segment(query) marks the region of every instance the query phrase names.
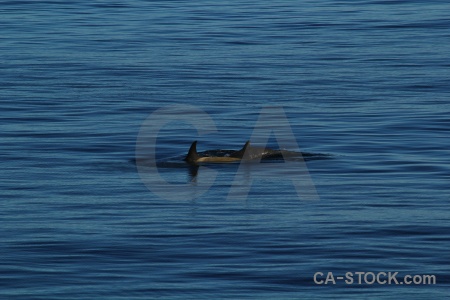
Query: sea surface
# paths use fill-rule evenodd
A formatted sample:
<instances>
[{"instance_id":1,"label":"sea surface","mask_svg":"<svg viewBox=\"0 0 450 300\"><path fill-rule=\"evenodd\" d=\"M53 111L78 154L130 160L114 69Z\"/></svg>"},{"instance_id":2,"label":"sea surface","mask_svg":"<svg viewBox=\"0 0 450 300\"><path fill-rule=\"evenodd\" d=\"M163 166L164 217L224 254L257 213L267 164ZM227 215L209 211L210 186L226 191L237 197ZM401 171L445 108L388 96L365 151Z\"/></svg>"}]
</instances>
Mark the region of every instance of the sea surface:
<instances>
[{"instance_id":1,"label":"sea surface","mask_svg":"<svg viewBox=\"0 0 450 300\"><path fill-rule=\"evenodd\" d=\"M26 1L0 1L0 299L342 299L448 299L450 292L450 7L449 1L356 0L196 1ZM257 146L303 152L322 158L249 164L202 165L196 172L182 160L193 141L197 139L199 152L214 150L239 150L248 139ZM379 272L398 272L398 282L406 275L435 275L436 284L410 284L371 282ZM325 281L328 275L345 277L347 272L353 272L353 285L339 279ZM366 280L359 284L357 272L365 272Z\"/></svg>"}]
</instances>

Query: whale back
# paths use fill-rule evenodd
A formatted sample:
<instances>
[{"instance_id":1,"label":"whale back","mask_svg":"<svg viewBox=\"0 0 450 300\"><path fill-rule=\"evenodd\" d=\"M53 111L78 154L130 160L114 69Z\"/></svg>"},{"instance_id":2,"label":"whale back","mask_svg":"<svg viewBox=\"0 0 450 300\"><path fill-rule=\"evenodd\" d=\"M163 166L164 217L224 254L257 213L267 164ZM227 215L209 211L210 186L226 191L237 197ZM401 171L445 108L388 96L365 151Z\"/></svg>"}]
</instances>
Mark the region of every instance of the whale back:
<instances>
[{"instance_id":1,"label":"whale back","mask_svg":"<svg viewBox=\"0 0 450 300\"><path fill-rule=\"evenodd\" d=\"M250 145L250 141L247 141L243 147L240 150L232 152L229 156L205 155L200 156L197 151L196 144L197 146L197 141L193 141L187 155L184 160L188 163L195 165L199 163L206 162L215 163L228 162L232 162L241 160L252 161L250 160L271 159L282 159L290 157L296 157L300 153L283 150L273 150L268 148L262 147L254 147Z\"/></svg>"}]
</instances>

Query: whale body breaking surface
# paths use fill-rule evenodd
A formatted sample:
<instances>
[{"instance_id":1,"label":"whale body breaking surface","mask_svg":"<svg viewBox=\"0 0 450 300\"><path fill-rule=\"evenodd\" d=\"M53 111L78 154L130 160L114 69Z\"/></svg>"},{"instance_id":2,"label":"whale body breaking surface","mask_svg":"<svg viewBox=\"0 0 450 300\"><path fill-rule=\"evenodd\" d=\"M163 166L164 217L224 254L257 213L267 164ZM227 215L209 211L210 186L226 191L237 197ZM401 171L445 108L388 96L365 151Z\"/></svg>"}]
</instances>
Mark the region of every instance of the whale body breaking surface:
<instances>
[{"instance_id":1,"label":"whale body breaking surface","mask_svg":"<svg viewBox=\"0 0 450 300\"><path fill-rule=\"evenodd\" d=\"M258 162L297 161L319 160L332 158L332 155L320 153L301 152L284 150L276 150L268 148L252 146L248 140L240 150L232 150L216 149L197 152L197 141L194 141L191 145L187 154L158 160L154 156L155 154L149 156L145 155L140 155L130 160L133 164L145 167L180 168L187 166L198 166L204 164L216 164L244 162Z\"/></svg>"},{"instance_id":2,"label":"whale body breaking surface","mask_svg":"<svg viewBox=\"0 0 450 300\"><path fill-rule=\"evenodd\" d=\"M285 150L276 150L260 147L253 147L248 140L241 149L236 151L231 150L215 151L206 151L200 154L197 151L197 141L193 141L187 155L184 159L187 163L195 165L201 163L221 163L234 162L243 160L248 161L254 160L269 159L301 158L304 156L310 156L311 154L307 153L303 153Z\"/></svg>"}]
</instances>

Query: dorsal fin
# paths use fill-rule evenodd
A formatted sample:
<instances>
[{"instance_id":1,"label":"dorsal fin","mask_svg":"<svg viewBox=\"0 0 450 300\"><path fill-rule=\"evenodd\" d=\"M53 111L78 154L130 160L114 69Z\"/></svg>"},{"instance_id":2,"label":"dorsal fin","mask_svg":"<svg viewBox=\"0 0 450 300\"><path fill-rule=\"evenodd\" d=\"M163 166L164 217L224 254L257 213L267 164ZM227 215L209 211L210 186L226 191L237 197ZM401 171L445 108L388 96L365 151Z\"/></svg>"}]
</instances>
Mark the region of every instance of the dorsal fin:
<instances>
[{"instance_id":1,"label":"dorsal fin","mask_svg":"<svg viewBox=\"0 0 450 300\"><path fill-rule=\"evenodd\" d=\"M244 156L245 152L250 145L250 141L247 141L241 150L237 151L230 156L232 157L241 158L241 160Z\"/></svg>"},{"instance_id":2,"label":"dorsal fin","mask_svg":"<svg viewBox=\"0 0 450 300\"><path fill-rule=\"evenodd\" d=\"M187 155L184 160L189 163L191 163L195 164L197 161L199 157L196 147L197 141L194 141L191 146Z\"/></svg>"}]
</instances>

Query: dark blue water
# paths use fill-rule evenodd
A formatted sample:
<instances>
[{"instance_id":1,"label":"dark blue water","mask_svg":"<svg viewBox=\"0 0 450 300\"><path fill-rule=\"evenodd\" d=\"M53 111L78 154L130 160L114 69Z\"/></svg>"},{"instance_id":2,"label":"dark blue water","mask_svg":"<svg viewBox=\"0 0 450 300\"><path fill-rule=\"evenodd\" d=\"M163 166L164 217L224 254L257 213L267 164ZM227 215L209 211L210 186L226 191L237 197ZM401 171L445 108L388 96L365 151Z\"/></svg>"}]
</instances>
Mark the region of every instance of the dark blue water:
<instances>
[{"instance_id":1,"label":"dark blue water","mask_svg":"<svg viewBox=\"0 0 450 300\"><path fill-rule=\"evenodd\" d=\"M446 1L209 1L100 1L3 1L0 6L0 160L0 299L310 299L315 298L442 299L449 295L450 243L450 61L450 4ZM306 160L306 168L292 170L290 163L249 166L230 165L210 166L193 177L185 163L179 161L195 139L201 151L212 149L238 149L253 135L261 109L270 106L281 107L301 151L327 155L327 159ZM185 112L168 114L156 137L156 154L162 179L174 185L164 192L183 196L174 202L149 189L142 178L155 168L133 164L140 133L147 118L165 106L188 104L209 115L218 131L200 134L192 123L207 124L205 119L192 118ZM401 275L434 274L438 280L436 285L337 284L315 285L314 274L332 272L337 276L357 272L397 272ZM308 201L294 187L301 173L311 181L319 199ZM229 193L233 188L245 190L239 199ZM267 146L281 147L274 133ZM215 171L211 188L202 189L210 176ZM267 126L275 128L280 116Z\"/></svg>"}]
</instances>

